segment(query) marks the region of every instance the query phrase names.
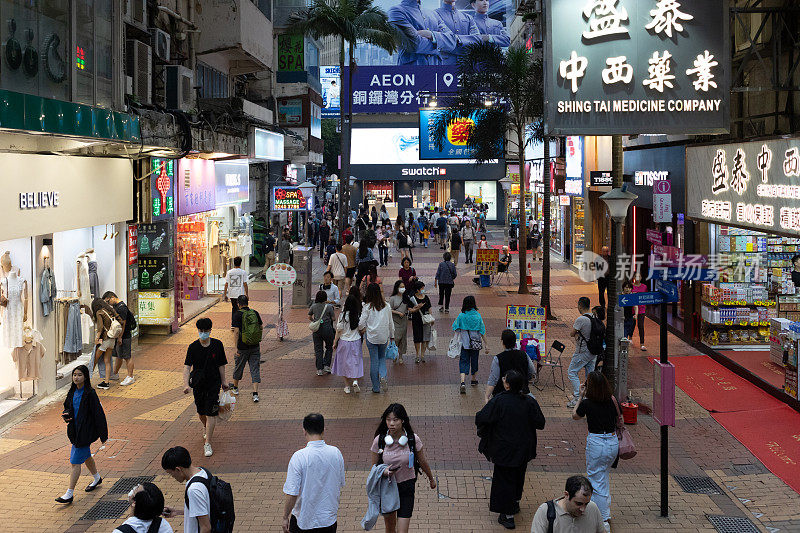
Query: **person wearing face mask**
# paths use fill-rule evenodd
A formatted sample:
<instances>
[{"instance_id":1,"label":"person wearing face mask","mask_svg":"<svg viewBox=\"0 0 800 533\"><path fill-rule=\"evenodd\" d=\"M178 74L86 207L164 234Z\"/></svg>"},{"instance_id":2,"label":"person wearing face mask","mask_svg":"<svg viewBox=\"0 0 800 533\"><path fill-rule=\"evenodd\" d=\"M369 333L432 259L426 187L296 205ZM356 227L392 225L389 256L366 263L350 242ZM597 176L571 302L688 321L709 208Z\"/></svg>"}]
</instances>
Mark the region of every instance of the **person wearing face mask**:
<instances>
[{"instance_id":1,"label":"person wearing face mask","mask_svg":"<svg viewBox=\"0 0 800 533\"><path fill-rule=\"evenodd\" d=\"M404 364L403 357L407 351L407 334L409 301L407 296L405 296L406 289L402 280L398 279L394 285L392 293L388 300L392 315L395 334L395 344L397 345L399 354L396 363L399 364Z\"/></svg>"},{"instance_id":2,"label":"person wearing face mask","mask_svg":"<svg viewBox=\"0 0 800 533\"><path fill-rule=\"evenodd\" d=\"M165 501L162 491L154 484L149 482L144 482L135 486L128 494L128 500L131 506L131 517L115 529L113 533L173 533L173 529L166 520L161 518L164 509Z\"/></svg>"},{"instance_id":3,"label":"person wearing face mask","mask_svg":"<svg viewBox=\"0 0 800 533\"><path fill-rule=\"evenodd\" d=\"M191 343L187 350L183 375L184 383L184 395L193 392L196 409L204 430L204 455L209 458L213 453L211 443L219 410L219 389L228 390L225 375L225 367L228 363L222 342L210 336L213 322L208 318L202 318L196 321L199 339Z\"/></svg>"},{"instance_id":4,"label":"person wearing face mask","mask_svg":"<svg viewBox=\"0 0 800 533\"><path fill-rule=\"evenodd\" d=\"M408 310L411 315L412 325L413 341L415 346L416 354L415 363L425 362L425 351L431 337L431 330L432 324L424 324L422 316L430 313L431 306L431 302L425 291L425 284L421 281L416 281L413 294L409 300L411 304Z\"/></svg>"},{"instance_id":5,"label":"person wearing face mask","mask_svg":"<svg viewBox=\"0 0 800 533\"><path fill-rule=\"evenodd\" d=\"M65 400L62 417L67 426L67 434L72 446L70 457L71 471L69 482L69 488L65 494L55 499L57 503L69 504L73 503L73 495L81 470L81 465L85 463L88 469L93 476L93 481L85 488L85 492L93 492L103 481L97 469L95 461L90 450L90 445L99 439L104 444L108 438L108 428L105 414L96 391L91 386L89 371L85 365L80 365L72 371L72 383Z\"/></svg>"}]
</instances>

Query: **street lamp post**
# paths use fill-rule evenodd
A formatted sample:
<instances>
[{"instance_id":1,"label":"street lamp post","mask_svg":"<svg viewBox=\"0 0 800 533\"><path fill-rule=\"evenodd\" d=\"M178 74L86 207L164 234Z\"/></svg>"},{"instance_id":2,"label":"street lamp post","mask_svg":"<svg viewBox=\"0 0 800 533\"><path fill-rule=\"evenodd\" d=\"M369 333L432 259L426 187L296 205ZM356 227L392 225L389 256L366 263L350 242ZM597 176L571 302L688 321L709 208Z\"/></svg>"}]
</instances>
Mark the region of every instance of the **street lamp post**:
<instances>
[{"instance_id":1,"label":"street lamp post","mask_svg":"<svg viewBox=\"0 0 800 533\"><path fill-rule=\"evenodd\" d=\"M617 297L620 292L621 281L617 275L617 262L622 250L621 241L621 226L625 219L630 205L639 196L627 191L627 184L619 188L615 188L600 197L608 208L614 224L611 243L611 262L609 266L612 282L608 287L608 295L605 361L603 365L603 372L610 381L620 400L624 400L627 396L627 356L624 361L620 360L619 339L623 339L623 327L622 314L617 312Z\"/></svg>"}]
</instances>

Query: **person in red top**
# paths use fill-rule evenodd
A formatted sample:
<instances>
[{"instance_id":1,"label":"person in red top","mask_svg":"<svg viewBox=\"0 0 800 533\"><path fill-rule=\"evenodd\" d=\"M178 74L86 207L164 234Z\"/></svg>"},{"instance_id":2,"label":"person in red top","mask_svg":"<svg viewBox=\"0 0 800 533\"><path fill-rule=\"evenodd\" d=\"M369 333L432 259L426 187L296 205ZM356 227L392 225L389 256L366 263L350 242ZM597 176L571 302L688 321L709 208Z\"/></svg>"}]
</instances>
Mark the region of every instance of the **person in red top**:
<instances>
[{"instance_id":1,"label":"person in red top","mask_svg":"<svg viewBox=\"0 0 800 533\"><path fill-rule=\"evenodd\" d=\"M412 263L410 258L406 257L402 259L401 264L402 267L399 271L398 276L403 282L407 290L413 289L412 288L417 279L417 276L415 271L411 266Z\"/></svg>"},{"instance_id":2,"label":"person in red top","mask_svg":"<svg viewBox=\"0 0 800 533\"><path fill-rule=\"evenodd\" d=\"M638 330L641 348L642 351L646 351L647 349L644 343L645 336L644 329L644 323L646 307L645 305L640 305L637 310L636 321L636 327ZM632 281L633 286L631 291L635 293L642 292L647 292L648 288L642 281L642 276L640 271L636 271Z\"/></svg>"}]
</instances>

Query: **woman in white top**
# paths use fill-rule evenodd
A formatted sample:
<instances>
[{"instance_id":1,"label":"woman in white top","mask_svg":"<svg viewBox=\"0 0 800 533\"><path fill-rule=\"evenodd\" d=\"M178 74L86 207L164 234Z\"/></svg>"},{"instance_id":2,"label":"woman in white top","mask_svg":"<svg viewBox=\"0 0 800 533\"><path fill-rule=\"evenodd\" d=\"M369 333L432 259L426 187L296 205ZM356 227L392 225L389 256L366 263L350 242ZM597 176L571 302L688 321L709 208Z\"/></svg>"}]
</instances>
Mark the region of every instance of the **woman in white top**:
<instances>
[{"instance_id":1,"label":"woman in white top","mask_svg":"<svg viewBox=\"0 0 800 533\"><path fill-rule=\"evenodd\" d=\"M330 255L328 263L328 270L332 273L334 282L338 287L340 295L344 295L344 288L347 264L348 264L347 256L342 251L342 246L340 242L336 242L336 253Z\"/></svg>"},{"instance_id":2,"label":"woman in white top","mask_svg":"<svg viewBox=\"0 0 800 533\"><path fill-rule=\"evenodd\" d=\"M146 482L136 485L128 494L128 500L132 507L132 516L114 530L114 533L147 533L155 519L160 523L156 533L173 533L173 529L166 520L160 517L164 510L164 496L160 489L152 483Z\"/></svg>"},{"instance_id":3,"label":"woman in white top","mask_svg":"<svg viewBox=\"0 0 800 533\"><path fill-rule=\"evenodd\" d=\"M364 335L370 357L370 375L373 393L380 393L382 386L384 391L388 391L386 360L386 351L389 341L394 339L394 327L390 307L384 300L380 287L377 283L370 283L367 287L364 299L365 303L359 323L359 329Z\"/></svg>"},{"instance_id":4,"label":"woman in white top","mask_svg":"<svg viewBox=\"0 0 800 533\"><path fill-rule=\"evenodd\" d=\"M335 339L333 346L336 353L331 370L332 374L342 376L345 381L344 393L351 394L350 384L352 380L352 389L357 393L361 391L357 380L363 377L362 338L359 328L359 323L361 315L362 305L356 291L351 291L345 302L343 309L337 322Z\"/></svg>"}]
</instances>

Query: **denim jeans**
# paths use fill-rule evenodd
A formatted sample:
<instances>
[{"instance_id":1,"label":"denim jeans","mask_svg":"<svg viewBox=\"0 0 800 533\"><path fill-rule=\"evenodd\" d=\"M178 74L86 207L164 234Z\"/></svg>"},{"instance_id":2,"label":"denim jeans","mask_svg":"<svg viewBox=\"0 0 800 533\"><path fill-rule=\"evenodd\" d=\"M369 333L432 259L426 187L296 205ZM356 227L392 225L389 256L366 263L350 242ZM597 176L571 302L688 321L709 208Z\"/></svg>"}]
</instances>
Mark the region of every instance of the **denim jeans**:
<instances>
[{"instance_id":1,"label":"denim jeans","mask_svg":"<svg viewBox=\"0 0 800 533\"><path fill-rule=\"evenodd\" d=\"M594 490L592 495L592 499L598 507L605 522L610 519L609 501L610 497L610 475L611 467L618 454L619 441L615 433L602 434L588 433L586 447L586 462L587 476L591 483Z\"/></svg>"},{"instance_id":2,"label":"denim jeans","mask_svg":"<svg viewBox=\"0 0 800 533\"><path fill-rule=\"evenodd\" d=\"M467 349L462 347L459 360L459 367L460 373L467 374L476 374L478 371L479 350Z\"/></svg>"},{"instance_id":3,"label":"denim jeans","mask_svg":"<svg viewBox=\"0 0 800 533\"><path fill-rule=\"evenodd\" d=\"M572 385L574 398L579 396L580 383L579 374L581 369L585 369L586 375L588 378L588 374L594 370L595 366L596 356L588 352L574 353L573 355L568 370L568 377Z\"/></svg>"},{"instance_id":4,"label":"denim jeans","mask_svg":"<svg viewBox=\"0 0 800 533\"><path fill-rule=\"evenodd\" d=\"M374 344L368 341L366 341L367 348L370 356L370 377L372 385L372 390L376 392L380 392L380 378L386 378L387 374L386 361L386 350L389 343L379 344Z\"/></svg>"},{"instance_id":5,"label":"denim jeans","mask_svg":"<svg viewBox=\"0 0 800 533\"><path fill-rule=\"evenodd\" d=\"M106 371L106 367L104 357L102 357L98 360L96 360L98 345L95 345L93 349L92 354L87 364L88 369L90 378L93 374L94 367L97 366L99 374L101 380L105 381L107 376ZM113 368L109 370L113 372ZM108 377L110 378L110 374Z\"/></svg>"}]
</instances>

